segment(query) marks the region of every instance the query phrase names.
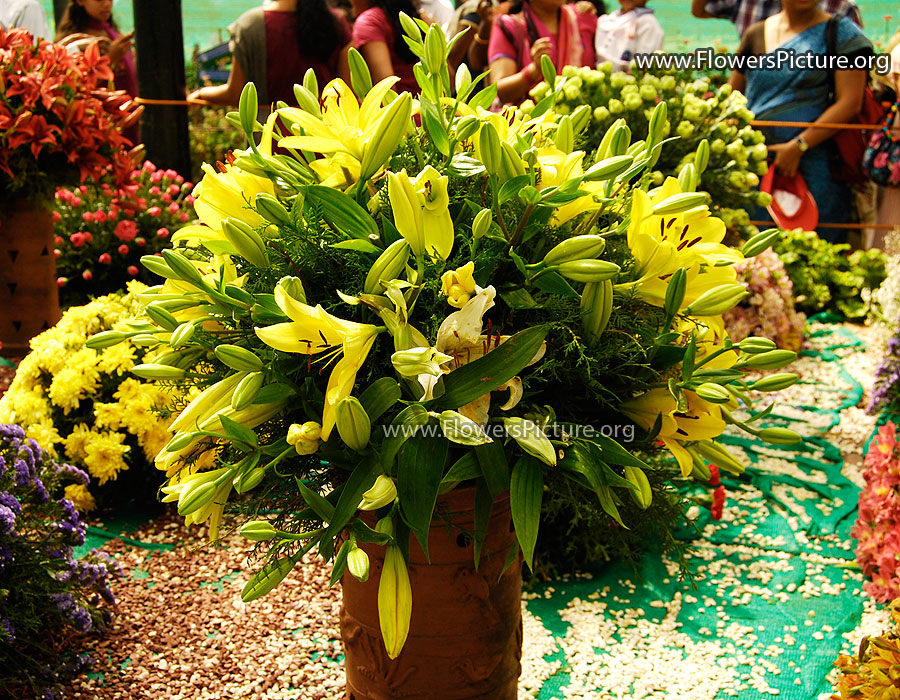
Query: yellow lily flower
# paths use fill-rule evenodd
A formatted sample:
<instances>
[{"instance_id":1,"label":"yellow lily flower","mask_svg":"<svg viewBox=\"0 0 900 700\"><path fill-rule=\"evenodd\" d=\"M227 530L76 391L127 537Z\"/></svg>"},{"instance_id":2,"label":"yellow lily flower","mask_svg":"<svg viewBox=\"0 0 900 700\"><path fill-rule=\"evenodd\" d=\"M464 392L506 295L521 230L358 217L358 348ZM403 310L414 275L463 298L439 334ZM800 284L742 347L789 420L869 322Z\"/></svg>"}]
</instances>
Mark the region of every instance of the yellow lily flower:
<instances>
[{"instance_id":1,"label":"yellow lily flower","mask_svg":"<svg viewBox=\"0 0 900 700\"><path fill-rule=\"evenodd\" d=\"M431 166L426 166L415 179L411 181L404 168L400 173L388 173L388 192L397 230L409 244L413 254L420 258L425 254L445 260L451 255L454 239L453 221L449 213L448 179Z\"/></svg>"},{"instance_id":2,"label":"yellow lily flower","mask_svg":"<svg viewBox=\"0 0 900 700\"><path fill-rule=\"evenodd\" d=\"M441 276L442 287L441 291L448 297L448 304L456 308L462 308L478 287L473 277L474 262L470 262L455 270L448 271Z\"/></svg>"},{"instance_id":3,"label":"yellow lily flower","mask_svg":"<svg viewBox=\"0 0 900 700\"><path fill-rule=\"evenodd\" d=\"M632 287L649 303L662 307L670 277L678 268L685 268L688 273L687 291L681 308L688 306L706 291L722 284L736 283L736 273L727 265L743 260L741 252L722 243L726 231L724 222L710 215L708 206L702 205L681 213L659 215L651 213L653 206L682 191L675 178L668 178L652 197L642 190L635 190L633 197L630 224L627 233L627 241L635 260L636 281L621 286Z\"/></svg>"},{"instance_id":4,"label":"yellow lily flower","mask_svg":"<svg viewBox=\"0 0 900 700\"><path fill-rule=\"evenodd\" d=\"M539 148L545 144L556 129L557 114L551 111L546 112L538 118L531 119L527 114L515 107L505 107L499 114L480 108L474 112L481 121L490 123L495 127L500 141L506 141L512 145L516 144L518 137L526 137L530 134L534 134L534 141L532 145ZM478 133L475 138L475 153L480 159L480 154L478 142ZM459 112L465 113L462 107Z\"/></svg>"},{"instance_id":5,"label":"yellow lily flower","mask_svg":"<svg viewBox=\"0 0 900 700\"><path fill-rule=\"evenodd\" d=\"M661 426L658 437L677 460L684 477L689 476L693 469L693 458L683 443L715 438L722 434L726 426L720 406L706 401L689 391L685 391L688 407L687 413L678 412L675 399L666 388L656 388L623 404L620 410L636 423L649 431L654 425L658 417L662 416Z\"/></svg>"},{"instance_id":6,"label":"yellow lily flower","mask_svg":"<svg viewBox=\"0 0 900 700\"><path fill-rule=\"evenodd\" d=\"M568 154L558 149L549 147L540 150L538 157L540 168L537 174L536 187L540 189L553 186L560 186L570 179L582 176L584 171L582 167L584 151L576 151ZM589 193L574 201L557 208L554 214L554 221L563 224L582 213L599 209L601 204L594 200L593 194L600 191L603 183L586 182L581 184L580 189Z\"/></svg>"},{"instance_id":7,"label":"yellow lily flower","mask_svg":"<svg viewBox=\"0 0 900 700\"><path fill-rule=\"evenodd\" d=\"M383 329L377 326L342 320L328 313L319 305L312 307L289 296L280 285L275 288L276 303L292 321L254 330L263 342L277 350L311 355L327 352L330 359L343 352L343 357L335 364L330 374L325 396L325 404L322 421L321 440L327 441L336 420L335 412L338 402L351 394L357 373L368 355L376 336Z\"/></svg>"}]
</instances>

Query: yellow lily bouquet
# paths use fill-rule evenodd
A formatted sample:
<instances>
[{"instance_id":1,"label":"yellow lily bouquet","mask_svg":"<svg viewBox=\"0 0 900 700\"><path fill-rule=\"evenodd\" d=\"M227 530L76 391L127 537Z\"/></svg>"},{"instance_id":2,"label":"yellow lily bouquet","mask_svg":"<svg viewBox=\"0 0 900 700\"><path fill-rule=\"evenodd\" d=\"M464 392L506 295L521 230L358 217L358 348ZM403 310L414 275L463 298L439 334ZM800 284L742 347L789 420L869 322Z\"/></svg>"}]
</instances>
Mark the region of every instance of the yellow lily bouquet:
<instances>
[{"instance_id":1,"label":"yellow lily bouquet","mask_svg":"<svg viewBox=\"0 0 900 700\"><path fill-rule=\"evenodd\" d=\"M133 369L142 378L188 386L195 394L171 426L176 434L155 460L169 480L162 492L191 523L210 522L213 539L228 499L273 515L243 526L247 538L270 544L268 562L243 590L244 601L266 594L312 549L334 564L333 582L348 573L364 581L369 561L360 541L387 547L378 597L384 643L391 659L404 647L412 602L406 565L412 536L425 548L438 495L462 484L474 485L477 503L489 503L506 491L524 560L532 565L546 472L553 469L596 497L605 512L620 523L623 498L647 509L653 501L646 463L634 453L658 437L678 462L672 474L708 478L708 462L738 473L742 465L715 441L729 422L777 443L799 439L790 431L754 429L749 390L776 390L796 380L791 374L744 382L746 369L779 367L795 357L762 338L730 344L720 319L745 293L730 265L767 248L775 232L763 232L738 251L723 244L724 223L710 216L706 194L693 191L706 164L702 150L679 176L650 191L648 177L665 143L666 104L656 105L648 138L633 144L626 124L614 123L593 155L574 150L575 137L591 123L588 107L558 116L552 92L526 115L514 109L491 113L495 85L476 92L476 83L462 66L451 90L446 43L439 29L403 17L408 44L422 60L416 67L421 96L394 93L395 77L374 84L360 55L351 51L352 88L338 79L320 89L312 72L294 89L299 107L278 106L263 125L256 121L256 91L249 85L232 120L246 132L250 146L207 172L194 195L199 222L173 236L178 247L144 263L167 280L147 293L146 315L126 330L99 334L90 343L98 348L130 338L139 344L169 346L154 362ZM622 443L637 424L642 439ZM551 63L544 62L548 84L556 83ZM360 512L376 511L377 522L360 519ZM476 544L486 524L476 516Z\"/></svg>"}]
</instances>

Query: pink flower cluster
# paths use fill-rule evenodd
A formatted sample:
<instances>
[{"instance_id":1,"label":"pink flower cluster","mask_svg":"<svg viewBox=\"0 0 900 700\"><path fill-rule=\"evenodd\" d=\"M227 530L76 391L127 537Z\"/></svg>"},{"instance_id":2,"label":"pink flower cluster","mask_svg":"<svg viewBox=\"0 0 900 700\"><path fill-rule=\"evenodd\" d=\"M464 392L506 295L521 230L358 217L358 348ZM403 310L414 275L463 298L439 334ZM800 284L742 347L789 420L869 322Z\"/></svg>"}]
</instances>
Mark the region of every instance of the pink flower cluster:
<instances>
[{"instance_id":1,"label":"pink flower cluster","mask_svg":"<svg viewBox=\"0 0 900 700\"><path fill-rule=\"evenodd\" d=\"M163 247L170 247L170 233L193 218L193 185L173 170L159 169L147 160L140 169L133 170L126 181L117 188L105 183L98 185L84 185L71 189L60 188L55 193L56 205L53 214L59 287L64 290L78 280L76 295L87 294L91 296L110 292L123 287L126 280L146 274L138 263L141 255L158 253ZM75 298L66 301L79 301Z\"/></svg>"},{"instance_id":2,"label":"pink flower cluster","mask_svg":"<svg viewBox=\"0 0 900 700\"><path fill-rule=\"evenodd\" d=\"M897 441L896 426L891 421L880 427L876 436L871 442L865 458L865 487L860 495L858 518L850 534L858 541L856 553L858 563L865 576L872 579L864 584L864 590L874 599L880 602L888 602L900 597L900 492L900 446Z\"/></svg>"},{"instance_id":3,"label":"pink flower cluster","mask_svg":"<svg viewBox=\"0 0 900 700\"><path fill-rule=\"evenodd\" d=\"M726 313L724 317L726 328L731 339L737 342L749 336L762 336L774 341L782 348L797 351L801 347L806 316L795 309L792 282L785 271L784 264L776 253L770 249L758 255L734 266L738 274L738 281L746 285L750 293L739 306Z\"/></svg>"}]
</instances>

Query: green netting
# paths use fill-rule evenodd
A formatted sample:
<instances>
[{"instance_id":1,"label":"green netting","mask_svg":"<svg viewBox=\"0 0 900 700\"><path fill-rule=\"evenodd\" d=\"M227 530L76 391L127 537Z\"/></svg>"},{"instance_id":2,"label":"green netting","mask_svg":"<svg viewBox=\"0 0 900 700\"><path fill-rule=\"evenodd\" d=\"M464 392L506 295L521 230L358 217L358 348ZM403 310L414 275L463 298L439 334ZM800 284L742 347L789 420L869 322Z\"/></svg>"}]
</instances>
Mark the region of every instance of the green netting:
<instances>
[{"instance_id":1,"label":"green netting","mask_svg":"<svg viewBox=\"0 0 900 700\"><path fill-rule=\"evenodd\" d=\"M566 697L607 698L690 697L705 700L734 697L750 700L773 695L794 700L815 700L832 689L825 676L847 641L841 636L857 628L862 614L861 575L855 566L850 535L858 498L858 488L841 474L843 463L839 449L822 437L822 433L840 421L840 411L860 403L863 387L843 368L842 357L865 348L863 343L847 329L833 326L817 329L809 337L814 350L803 352L807 381L818 382L816 405L777 408L766 424L790 427L805 436L802 445L774 447L750 441L732 432L723 439L750 464L744 477L727 479L729 522L712 523L705 510L693 539L692 567L700 573L695 587L674 577L675 567L651 551L644 558L643 583L623 579L623 570L612 566L589 579L544 585L527 605L558 645L544 660L559 663L559 671L546 680L537 696L541 700ZM584 654L586 638L592 648L593 659ZM608 619L618 615L619 624L610 629ZM658 664L666 664L667 673L657 673ZM597 630L592 640L582 629Z\"/></svg>"}]
</instances>

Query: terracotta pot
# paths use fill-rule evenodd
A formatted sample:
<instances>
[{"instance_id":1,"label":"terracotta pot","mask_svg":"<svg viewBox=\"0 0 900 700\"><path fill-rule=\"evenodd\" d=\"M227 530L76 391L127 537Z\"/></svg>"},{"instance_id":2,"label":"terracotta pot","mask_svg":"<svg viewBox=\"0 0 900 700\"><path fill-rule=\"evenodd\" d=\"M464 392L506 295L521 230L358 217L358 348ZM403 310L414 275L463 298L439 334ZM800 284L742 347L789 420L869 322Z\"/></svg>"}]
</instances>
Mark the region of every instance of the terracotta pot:
<instances>
[{"instance_id":1,"label":"terracotta pot","mask_svg":"<svg viewBox=\"0 0 900 700\"><path fill-rule=\"evenodd\" d=\"M385 548L362 544L370 558L370 578L362 584L348 574L344 575L341 626L344 647L347 687L346 700L515 700L521 667L522 627L521 602L521 557L500 577L509 549L517 544L512 527L508 496L494 504L478 571L474 567L473 546L464 533L474 531L474 489L457 489L439 499L429 537L430 565L414 537L410 547L410 575L412 591L412 614L409 636L399 657L389 660L382 641L377 612L377 593Z\"/></svg>"},{"instance_id":2,"label":"terracotta pot","mask_svg":"<svg viewBox=\"0 0 900 700\"><path fill-rule=\"evenodd\" d=\"M49 210L24 200L15 200L0 212L0 342L4 356L24 356L29 350L29 339L54 325L60 318L51 214Z\"/></svg>"}]
</instances>

